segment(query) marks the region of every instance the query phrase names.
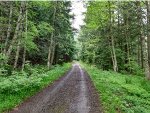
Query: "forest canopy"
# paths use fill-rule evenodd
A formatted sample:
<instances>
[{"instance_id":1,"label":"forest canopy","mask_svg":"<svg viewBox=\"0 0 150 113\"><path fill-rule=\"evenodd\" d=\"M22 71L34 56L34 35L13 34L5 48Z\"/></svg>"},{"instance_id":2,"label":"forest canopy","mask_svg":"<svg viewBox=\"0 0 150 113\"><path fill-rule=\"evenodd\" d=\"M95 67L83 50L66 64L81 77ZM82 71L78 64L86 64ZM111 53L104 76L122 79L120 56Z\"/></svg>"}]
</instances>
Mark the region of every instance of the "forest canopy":
<instances>
[{"instance_id":1,"label":"forest canopy","mask_svg":"<svg viewBox=\"0 0 150 113\"><path fill-rule=\"evenodd\" d=\"M149 31L150 25L150 3L147 1L102 1L100 2L96 1L92 1L87 3L87 11L85 21L86 25L83 26L81 32L80 31L79 41L80 41L82 45L81 54L80 58L84 61L93 64L97 65L100 68L106 70L112 70L124 73L132 74L143 75L143 71L145 71L145 75L149 80L150 78L150 29Z\"/></svg>"},{"instance_id":2,"label":"forest canopy","mask_svg":"<svg viewBox=\"0 0 150 113\"><path fill-rule=\"evenodd\" d=\"M8 65L12 66L15 70L15 68L22 68L23 70L25 63L29 62L32 64L47 64L48 68L50 68L52 64L54 64L71 61L73 58L73 54L75 51L75 42L73 38L74 33L73 29L71 25L70 19L73 19L73 15L69 15L71 3L69 2L59 1L53 2L55 1L47 1L43 2L33 1L1 1L0 4L0 29L1 27L0 34L1 35L0 40L1 44L0 45L0 66L3 67L7 67L7 64Z\"/></svg>"},{"instance_id":3,"label":"forest canopy","mask_svg":"<svg viewBox=\"0 0 150 113\"><path fill-rule=\"evenodd\" d=\"M56 1L46 1L0 1L0 112L14 112L28 112L26 113L37 112L41 113L50 112L54 113L63 112L78 112L81 113L86 112L96 113L92 111L101 110L106 113L150 113L150 1L105 1L101 0L85 1ZM80 17L81 21L77 21Z\"/></svg>"}]
</instances>

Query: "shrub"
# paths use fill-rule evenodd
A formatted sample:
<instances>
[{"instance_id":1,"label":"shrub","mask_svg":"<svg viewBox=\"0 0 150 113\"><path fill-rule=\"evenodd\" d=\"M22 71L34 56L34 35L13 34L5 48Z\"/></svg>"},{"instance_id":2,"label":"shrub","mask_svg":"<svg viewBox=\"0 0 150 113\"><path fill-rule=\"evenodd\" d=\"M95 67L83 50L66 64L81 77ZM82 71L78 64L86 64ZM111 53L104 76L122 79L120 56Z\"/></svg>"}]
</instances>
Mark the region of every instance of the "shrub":
<instances>
[{"instance_id":1,"label":"shrub","mask_svg":"<svg viewBox=\"0 0 150 113\"><path fill-rule=\"evenodd\" d=\"M50 70L46 70L48 69L44 66L34 66L34 67L29 64L26 65L26 69L23 71L13 71L11 76L0 76L0 112L7 110L14 107L21 102L26 98L34 94L39 90L43 88L47 85L51 83L55 80L59 78L59 77L63 75L63 73L69 69L71 65L72 64L68 63L62 66L56 65L58 66L54 66L54 68Z\"/></svg>"},{"instance_id":2,"label":"shrub","mask_svg":"<svg viewBox=\"0 0 150 113\"><path fill-rule=\"evenodd\" d=\"M84 67L88 72L95 86L98 91L100 96L100 100L103 106L102 106L105 113L146 113L150 113L150 82L144 79L144 77L138 76L134 76L122 74L110 71L103 71L93 66L91 66L82 63Z\"/></svg>"}]
</instances>

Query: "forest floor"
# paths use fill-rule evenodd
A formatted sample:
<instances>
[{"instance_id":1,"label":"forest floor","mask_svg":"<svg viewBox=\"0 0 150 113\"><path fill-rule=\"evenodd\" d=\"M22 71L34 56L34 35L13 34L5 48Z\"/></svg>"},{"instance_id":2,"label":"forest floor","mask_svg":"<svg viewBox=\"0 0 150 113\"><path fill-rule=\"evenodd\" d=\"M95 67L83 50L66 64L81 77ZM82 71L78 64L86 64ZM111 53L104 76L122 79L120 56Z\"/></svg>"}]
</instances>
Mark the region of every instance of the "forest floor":
<instances>
[{"instance_id":1,"label":"forest floor","mask_svg":"<svg viewBox=\"0 0 150 113\"><path fill-rule=\"evenodd\" d=\"M56 81L51 85L47 87L40 92L38 93L34 96L28 99L17 107L15 108L11 111L8 113L102 113L102 111L101 109L98 95L92 82L86 71L80 68L79 64L74 64L72 68L67 74Z\"/></svg>"}]
</instances>

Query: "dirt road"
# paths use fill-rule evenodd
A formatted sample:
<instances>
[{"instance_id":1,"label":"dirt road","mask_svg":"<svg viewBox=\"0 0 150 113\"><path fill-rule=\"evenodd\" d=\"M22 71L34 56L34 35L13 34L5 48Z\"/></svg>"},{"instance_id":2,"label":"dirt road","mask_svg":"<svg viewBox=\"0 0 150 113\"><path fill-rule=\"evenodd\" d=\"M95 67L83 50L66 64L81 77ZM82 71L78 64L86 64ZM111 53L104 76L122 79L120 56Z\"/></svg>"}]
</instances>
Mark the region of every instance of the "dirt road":
<instances>
[{"instance_id":1,"label":"dirt road","mask_svg":"<svg viewBox=\"0 0 150 113\"><path fill-rule=\"evenodd\" d=\"M13 110L8 113L102 113L100 109L99 101L98 96L89 77L88 77L86 72L80 68L79 64L74 64L72 68L66 75L55 82L50 86L46 88L42 91L29 99Z\"/></svg>"}]
</instances>

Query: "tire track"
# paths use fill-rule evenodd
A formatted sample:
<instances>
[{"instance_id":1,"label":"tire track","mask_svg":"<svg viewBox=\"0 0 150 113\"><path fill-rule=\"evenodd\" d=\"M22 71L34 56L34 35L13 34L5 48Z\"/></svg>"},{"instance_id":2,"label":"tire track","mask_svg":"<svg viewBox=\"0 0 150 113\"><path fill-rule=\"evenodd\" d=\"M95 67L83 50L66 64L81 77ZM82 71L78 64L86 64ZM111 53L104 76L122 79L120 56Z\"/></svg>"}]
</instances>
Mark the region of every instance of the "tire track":
<instances>
[{"instance_id":1,"label":"tire track","mask_svg":"<svg viewBox=\"0 0 150 113\"><path fill-rule=\"evenodd\" d=\"M89 77L85 71L81 69L80 65L78 64L74 64L72 68L66 75L55 82L50 86L44 89L40 92L23 103L19 106L13 110L8 113L102 113L100 109L99 101L98 97L99 98L91 81Z\"/></svg>"}]
</instances>

